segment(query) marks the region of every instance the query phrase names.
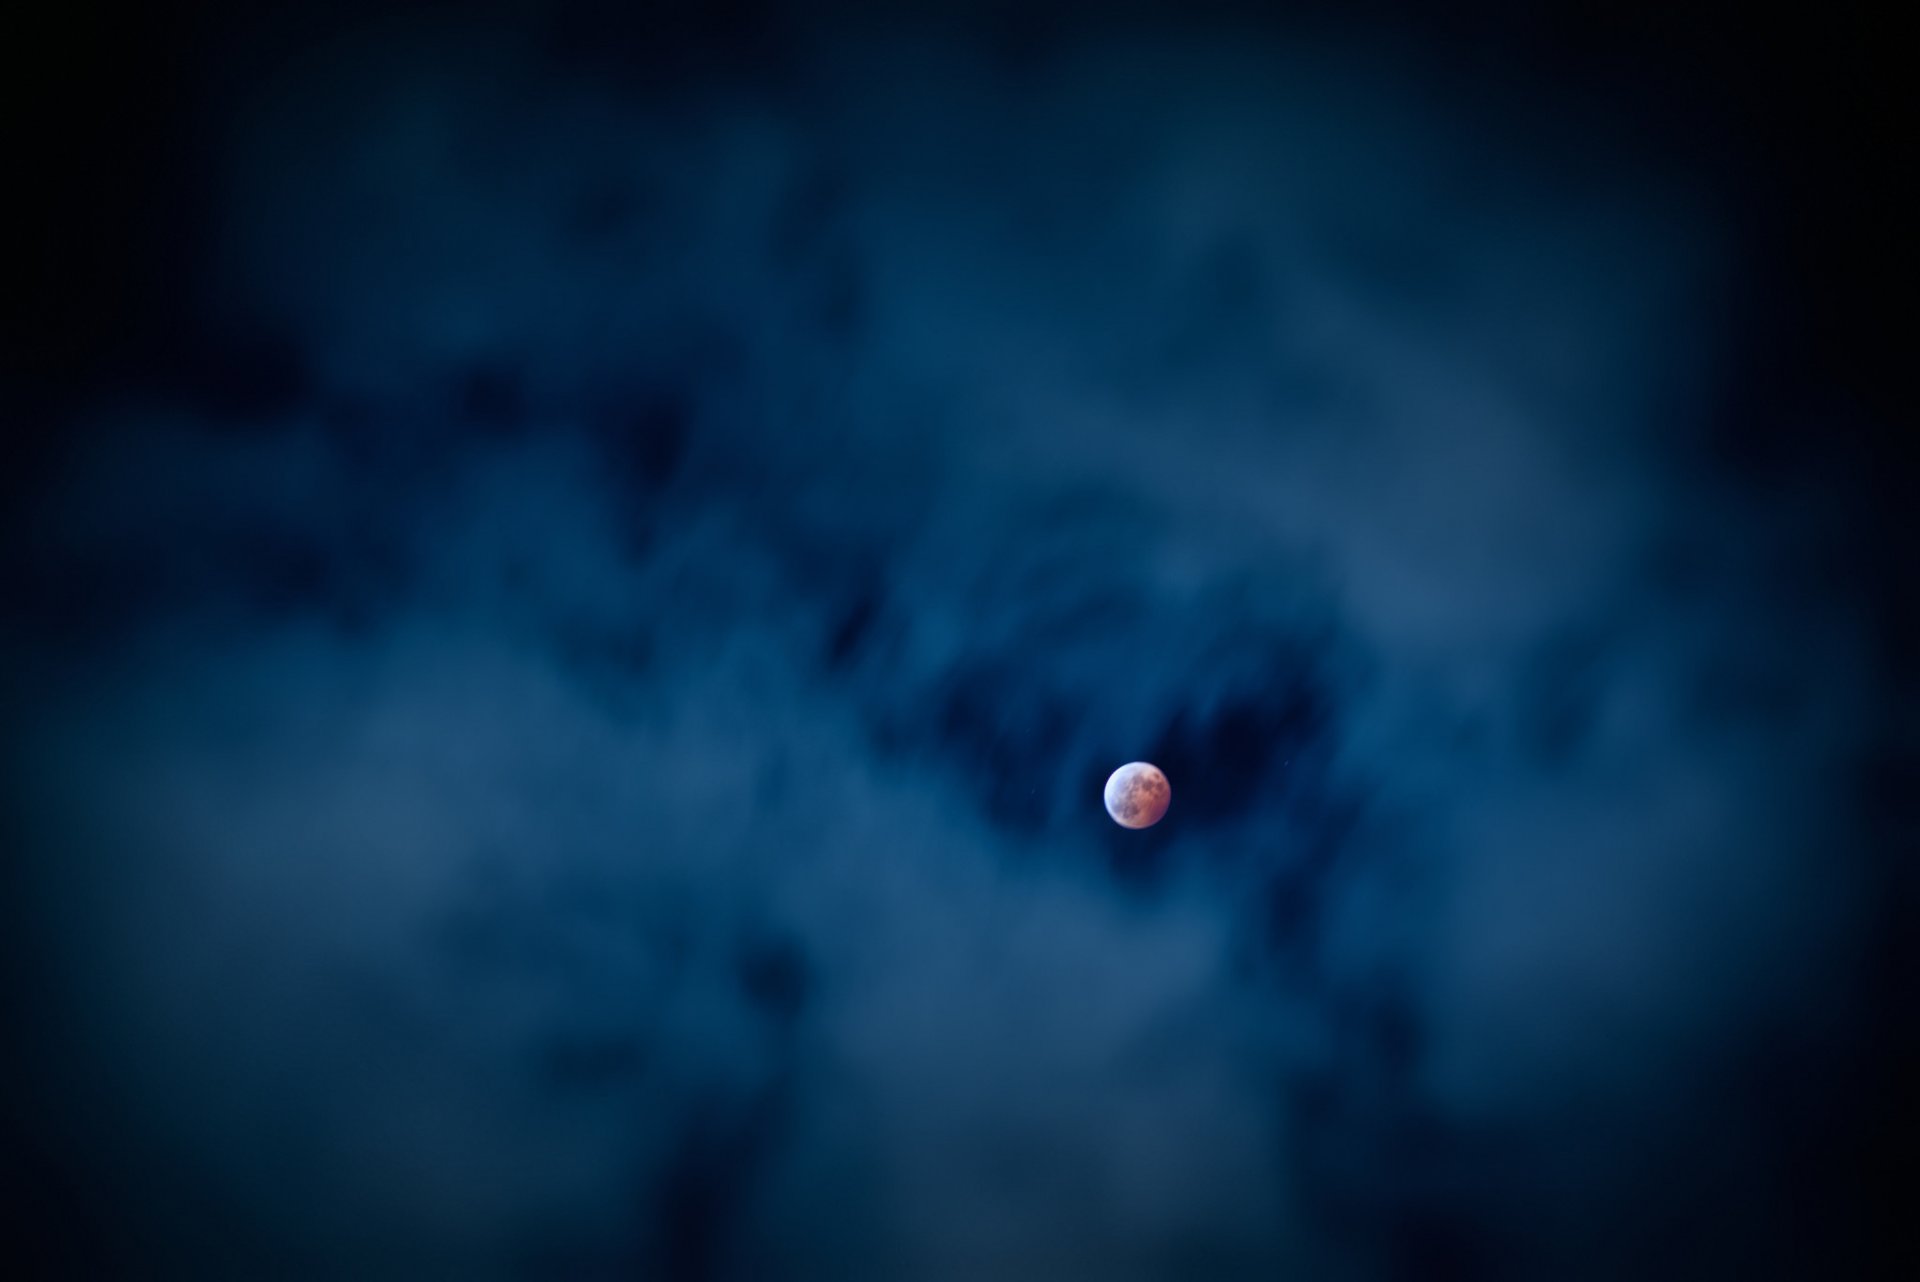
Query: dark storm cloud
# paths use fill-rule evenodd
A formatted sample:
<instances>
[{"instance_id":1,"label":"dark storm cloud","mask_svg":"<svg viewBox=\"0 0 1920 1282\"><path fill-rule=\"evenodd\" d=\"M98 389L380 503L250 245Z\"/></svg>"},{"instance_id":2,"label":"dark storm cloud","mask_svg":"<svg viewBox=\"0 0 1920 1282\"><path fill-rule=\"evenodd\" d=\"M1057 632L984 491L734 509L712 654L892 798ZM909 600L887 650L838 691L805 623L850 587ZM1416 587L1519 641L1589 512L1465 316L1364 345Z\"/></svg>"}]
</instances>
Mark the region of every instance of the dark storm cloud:
<instances>
[{"instance_id":1,"label":"dark storm cloud","mask_svg":"<svg viewBox=\"0 0 1920 1282\"><path fill-rule=\"evenodd\" d=\"M741 37L694 19L671 59L630 32L413 21L361 25L238 76L211 140L219 216L190 313L198 355L101 403L15 526L10 747L38 952L63 1019L25 1087L46 1108L29 1130L130 1258L236 1277L279 1264L486 1276L846 1277L1581 1276L1772 1267L1798 1149L1775 1092L1721 1084L1829 1021L1869 882L1864 861L1834 855L1875 711L1860 584L1808 571L1844 525L1818 480L1759 496L1699 462L1732 359L1714 325L1743 251L1714 187L1631 166L1623 139L1567 164L1550 114L1514 125L1445 76L1331 39L1120 23L1090 35L1038 26L817 25L762 16ZM1169 768L1174 812L1151 833L1119 833L1097 803L1106 770L1140 756Z\"/></svg>"}]
</instances>

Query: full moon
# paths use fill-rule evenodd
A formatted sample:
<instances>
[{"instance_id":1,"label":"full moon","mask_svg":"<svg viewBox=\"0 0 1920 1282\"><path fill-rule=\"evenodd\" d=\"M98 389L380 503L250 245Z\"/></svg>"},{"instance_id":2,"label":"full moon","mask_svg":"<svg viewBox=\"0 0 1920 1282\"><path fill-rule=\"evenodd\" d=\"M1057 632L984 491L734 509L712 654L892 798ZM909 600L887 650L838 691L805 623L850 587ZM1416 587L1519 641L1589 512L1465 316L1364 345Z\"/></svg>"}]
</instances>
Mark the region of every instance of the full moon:
<instances>
[{"instance_id":1,"label":"full moon","mask_svg":"<svg viewBox=\"0 0 1920 1282\"><path fill-rule=\"evenodd\" d=\"M1170 785L1164 773L1155 765L1144 762L1131 762L1113 771L1105 786L1104 799L1106 809L1115 822L1128 829L1144 829L1160 821L1165 814L1170 801Z\"/></svg>"}]
</instances>

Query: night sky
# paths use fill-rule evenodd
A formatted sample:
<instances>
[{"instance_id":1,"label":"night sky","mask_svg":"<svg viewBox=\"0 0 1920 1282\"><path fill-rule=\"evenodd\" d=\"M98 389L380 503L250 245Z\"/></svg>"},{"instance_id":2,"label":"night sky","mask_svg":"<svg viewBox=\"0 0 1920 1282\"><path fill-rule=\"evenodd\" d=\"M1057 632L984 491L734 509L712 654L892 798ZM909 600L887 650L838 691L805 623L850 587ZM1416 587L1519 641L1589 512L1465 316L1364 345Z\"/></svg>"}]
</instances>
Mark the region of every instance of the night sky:
<instances>
[{"instance_id":1,"label":"night sky","mask_svg":"<svg viewBox=\"0 0 1920 1282\"><path fill-rule=\"evenodd\" d=\"M1 1192L12 1212L0 1273L65 1278L960 1282L1875 1277L1912 1228L1885 1166L1911 1164L1920 786L1920 491L1899 455L1911 408L1910 245L1894 99L1912 47L1844 7L1773 24L1750 9L1328 4L1255 19L1217 6L798 4L396 6L160 6L132 19L87 4L8 24L9 263L0 530ZM1123 831L1101 809L1106 774L1133 759L1164 767L1174 800L1157 828Z\"/></svg>"}]
</instances>

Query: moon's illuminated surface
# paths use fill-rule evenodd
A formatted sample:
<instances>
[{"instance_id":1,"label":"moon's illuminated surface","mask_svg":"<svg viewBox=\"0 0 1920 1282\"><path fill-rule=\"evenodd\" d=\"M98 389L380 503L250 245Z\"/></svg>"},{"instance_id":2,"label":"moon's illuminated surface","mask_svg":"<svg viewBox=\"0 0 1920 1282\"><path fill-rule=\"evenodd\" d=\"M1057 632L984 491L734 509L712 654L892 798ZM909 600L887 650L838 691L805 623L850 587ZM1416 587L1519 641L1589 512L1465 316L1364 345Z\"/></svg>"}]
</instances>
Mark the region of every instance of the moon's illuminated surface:
<instances>
[{"instance_id":1,"label":"moon's illuminated surface","mask_svg":"<svg viewBox=\"0 0 1920 1282\"><path fill-rule=\"evenodd\" d=\"M1104 797L1106 809L1117 824L1130 829L1144 829L1158 822L1165 814L1170 801L1170 785L1165 775L1158 767L1146 762L1131 762L1116 769L1105 784Z\"/></svg>"}]
</instances>

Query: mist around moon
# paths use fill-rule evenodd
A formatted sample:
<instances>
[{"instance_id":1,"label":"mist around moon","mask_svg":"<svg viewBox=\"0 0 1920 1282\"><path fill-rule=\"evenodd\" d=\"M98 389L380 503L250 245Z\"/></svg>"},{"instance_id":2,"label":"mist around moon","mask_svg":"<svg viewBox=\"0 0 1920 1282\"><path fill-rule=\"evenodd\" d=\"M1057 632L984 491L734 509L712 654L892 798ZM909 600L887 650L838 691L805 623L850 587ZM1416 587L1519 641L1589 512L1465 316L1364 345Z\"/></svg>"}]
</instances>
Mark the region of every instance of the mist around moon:
<instances>
[{"instance_id":1,"label":"mist around moon","mask_svg":"<svg viewBox=\"0 0 1920 1282\"><path fill-rule=\"evenodd\" d=\"M1164 773L1154 764L1143 762L1132 762L1118 768L1110 776L1104 789L1104 802L1108 812L1115 822L1128 829L1142 829L1153 826L1163 818L1170 802L1170 784Z\"/></svg>"}]
</instances>

